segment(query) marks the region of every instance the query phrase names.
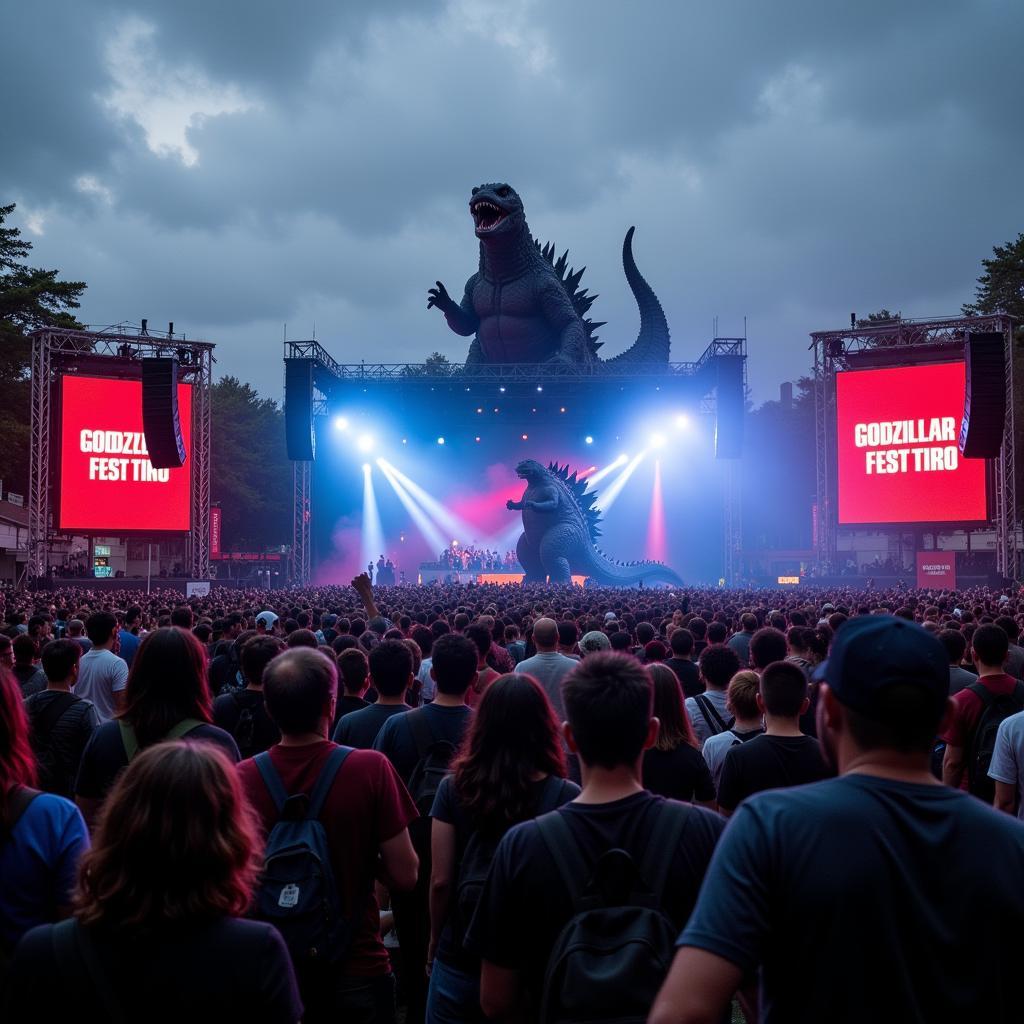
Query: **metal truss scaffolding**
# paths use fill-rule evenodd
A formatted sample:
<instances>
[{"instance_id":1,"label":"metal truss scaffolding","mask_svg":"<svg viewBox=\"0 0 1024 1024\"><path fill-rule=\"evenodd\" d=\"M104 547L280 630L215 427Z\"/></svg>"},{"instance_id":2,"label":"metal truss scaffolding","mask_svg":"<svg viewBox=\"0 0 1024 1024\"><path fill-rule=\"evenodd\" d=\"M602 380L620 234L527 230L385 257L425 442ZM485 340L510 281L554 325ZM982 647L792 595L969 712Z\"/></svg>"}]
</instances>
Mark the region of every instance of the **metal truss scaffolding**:
<instances>
[{"instance_id":1,"label":"metal truss scaffolding","mask_svg":"<svg viewBox=\"0 0 1024 1024\"><path fill-rule=\"evenodd\" d=\"M577 365L555 363L446 365L366 363L340 364L315 340L287 341L284 345L284 358L313 360L313 394L312 409L314 417L327 415L332 388L339 384L392 384L404 387L432 389L440 383L467 389L481 385L555 385L586 389L599 382L632 383L675 379L691 382L704 411L715 413L718 376L718 357L742 357L744 388L746 384L746 338L715 338L697 361L665 364L637 364L606 362ZM293 541L291 581L294 585L308 584L311 569L310 528L312 517L311 494L311 462L294 462L293 467ZM725 466L724 511L724 574L728 583L733 583L739 570L742 545L740 477L734 465Z\"/></svg>"},{"instance_id":2,"label":"metal truss scaffolding","mask_svg":"<svg viewBox=\"0 0 1024 1024\"><path fill-rule=\"evenodd\" d=\"M997 539L996 570L1005 577L1016 578L1019 568L1015 474L1015 422L1013 396L1013 319L1002 314L933 320L898 320L845 330L811 333L814 369L816 453L816 556L820 570L826 574L837 571L836 558L838 529L836 407L835 373L852 368L904 365L935 358L961 359L967 333L996 332L1003 334L1006 372L1006 416L1000 456L995 461L994 525Z\"/></svg>"},{"instance_id":3,"label":"metal truss scaffolding","mask_svg":"<svg viewBox=\"0 0 1024 1024\"><path fill-rule=\"evenodd\" d=\"M141 333L120 325L108 331L44 329L32 333L31 372L31 434L28 521L28 576L45 577L53 527L51 454L56 417L53 407L54 388L62 373L85 373L100 376L138 377L143 357L176 356L179 362L179 380L192 384L191 523L189 538L189 570L194 579L210 578L209 535L211 427L211 393L214 344L155 333Z\"/></svg>"}]
</instances>

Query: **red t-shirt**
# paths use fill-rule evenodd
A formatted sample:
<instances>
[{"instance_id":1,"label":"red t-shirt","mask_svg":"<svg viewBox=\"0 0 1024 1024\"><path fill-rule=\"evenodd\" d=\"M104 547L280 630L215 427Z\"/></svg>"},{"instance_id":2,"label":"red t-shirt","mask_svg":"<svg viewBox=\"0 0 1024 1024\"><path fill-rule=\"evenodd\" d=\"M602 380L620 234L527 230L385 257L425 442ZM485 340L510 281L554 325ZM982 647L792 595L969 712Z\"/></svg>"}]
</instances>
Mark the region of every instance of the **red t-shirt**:
<instances>
[{"instance_id":1,"label":"red t-shirt","mask_svg":"<svg viewBox=\"0 0 1024 1024\"><path fill-rule=\"evenodd\" d=\"M984 706L980 697L966 687L952 696L955 707L949 725L940 738L949 745L964 749L969 747L983 710ZM979 677L977 681L991 691L994 697L1013 693L1018 681L1007 673ZM960 788L966 791L968 787L968 774L965 769L961 781Z\"/></svg>"},{"instance_id":2,"label":"red t-shirt","mask_svg":"<svg viewBox=\"0 0 1024 1024\"><path fill-rule=\"evenodd\" d=\"M364 977L386 975L390 969L389 956L381 940L374 883L380 846L400 833L412 821L420 816L401 779L385 756L373 750L353 750L343 764L328 795L322 816L344 914L356 928L344 975ZM289 795L310 792L334 744L326 740L319 743L295 747L272 746L268 752ZM267 833L278 820L278 812L252 758L237 764L241 782Z\"/></svg>"}]
</instances>

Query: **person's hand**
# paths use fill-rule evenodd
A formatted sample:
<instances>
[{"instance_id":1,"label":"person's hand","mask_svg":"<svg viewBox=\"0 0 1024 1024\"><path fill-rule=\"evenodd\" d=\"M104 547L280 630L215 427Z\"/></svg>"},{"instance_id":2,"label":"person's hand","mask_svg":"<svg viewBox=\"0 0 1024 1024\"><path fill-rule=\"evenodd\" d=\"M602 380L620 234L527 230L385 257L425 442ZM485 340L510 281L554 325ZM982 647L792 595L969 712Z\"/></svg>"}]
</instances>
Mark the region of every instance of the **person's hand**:
<instances>
[{"instance_id":1,"label":"person's hand","mask_svg":"<svg viewBox=\"0 0 1024 1024\"><path fill-rule=\"evenodd\" d=\"M432 288L428 290L428 309L437 306L444 314L458 308L457 304L451 298L442 282L436 281L436 288Z\"/></svg>"},{"instance_id":2,"label":"person's hand","mask_svg":"<svg viewBox=\"0 0 1024 1024\"><path fill-rule=\"evenodd\" d=\"M372 595L372 584L369 577L366 573L361 573L351 581L351 585L361 597Z\"/></svg>"},{"instance_id":3,"label":"person's hand","mask_svg":"<svg viewBox=\"0 0 1024 1024\"><path fill-rule=\"evenodd\" d=\"M518 505L514 500L510 499L506 502L506 507L509 511L517 510Z\"/></svg>"}]
</instances>

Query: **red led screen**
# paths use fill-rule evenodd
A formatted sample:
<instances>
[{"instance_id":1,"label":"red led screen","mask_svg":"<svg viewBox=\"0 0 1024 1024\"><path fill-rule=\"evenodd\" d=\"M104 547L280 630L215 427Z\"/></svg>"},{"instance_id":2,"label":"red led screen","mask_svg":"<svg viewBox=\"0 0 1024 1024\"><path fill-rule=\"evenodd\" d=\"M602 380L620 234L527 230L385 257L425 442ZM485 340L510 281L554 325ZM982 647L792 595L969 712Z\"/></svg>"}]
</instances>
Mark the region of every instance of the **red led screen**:
<instances>
[{"instance_id":1,"label":"red led screen","mask_svg":"<svg viewBox=\"0 0 1024 1024\"><path fill-rule=\"evenodd\" d=\"M191 385L178 383L178 398L180 422L187 458L184 466L174 469L155 470L150 462L143 432L141 381L69 376L62 379L59 418L60 426L58 528L67 532L114 534L125 532L186 531L190 530L191 449Z\"/></svg>"},{"instance_id":2,"label":"red led screen","mask_svg":"<svg viewBox=\"0 0 1024 1024\"><path fill-rule=\"evenodd\" d=\"M836 375L839 524L933 523L978 521L987 519L986 466L984 459L964 459L957 446L964 404L965 368L962 362L843 372Z\"/></svg>"}]
</instances>

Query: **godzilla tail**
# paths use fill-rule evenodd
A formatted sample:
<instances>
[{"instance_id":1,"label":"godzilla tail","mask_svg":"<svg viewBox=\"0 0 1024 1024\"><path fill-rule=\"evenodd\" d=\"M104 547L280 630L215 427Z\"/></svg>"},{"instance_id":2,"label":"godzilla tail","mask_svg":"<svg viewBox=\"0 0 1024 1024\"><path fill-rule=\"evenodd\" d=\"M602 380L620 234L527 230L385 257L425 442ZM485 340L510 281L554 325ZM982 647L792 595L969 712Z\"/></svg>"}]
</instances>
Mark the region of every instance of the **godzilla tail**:
<instances>
[{"instance_id":1,"label":"godzilla tail","mask_svg":"<svg viewBox=\"0 0 1024 1024\"><path fill-rule=\"evenodd\" d=\"M680 587L685 585L682 579L674 570L659 562L643 561L630 564L623 564L612 561L595 547L591 546L586 560L587 564L586 574L597 583L606 586L635 587L642 583L646 586L657 583L665 583Z\"/></svg>"},{"instance_id":2,"label":"godzilla tail","mask_svg":"<svg viewBox=\"0 0 1024 1024\"><path fill-rule=\"evenodd\" d=\"M625 274L638 305L640 314L640 329L635 343L623 353L605 361L609 363L630 362L668 362L670 357L670 334L665 314L657 297L638 270L633 257L631 244L635 228L630 226L623 243L623 263Z\"/></svg>"}]
</instances>

